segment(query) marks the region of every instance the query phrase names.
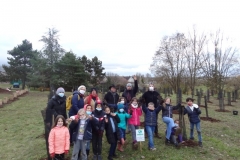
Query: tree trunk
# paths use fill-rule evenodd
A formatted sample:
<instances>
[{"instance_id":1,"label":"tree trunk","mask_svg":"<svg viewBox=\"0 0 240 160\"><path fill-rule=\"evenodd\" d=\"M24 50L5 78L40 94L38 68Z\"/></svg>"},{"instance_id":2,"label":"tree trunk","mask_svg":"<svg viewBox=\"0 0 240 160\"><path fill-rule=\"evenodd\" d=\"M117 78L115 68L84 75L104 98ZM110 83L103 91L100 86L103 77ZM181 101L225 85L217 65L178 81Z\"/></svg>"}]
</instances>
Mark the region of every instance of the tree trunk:
<instances>
[{"instance_id":1,"label":"tree trunk","mask_svg":"<svg viewBox=\"0 0 240 160\"><path fill-rule=\"evenodd\" d=\"M204 96L205 106L206 113L206 117L209 118L208 111L207 100L207 96Z\"/></svg>"},{"instance_id":2,"label":"tree trunk","mask_svg":"<svg viewBox=\"0 0 240 160\"><path fill-rule=\"evenodd\" d=\"M231 92L227 92L228 101L228 105L231 106Z\"/></svg>"}]
</instances>

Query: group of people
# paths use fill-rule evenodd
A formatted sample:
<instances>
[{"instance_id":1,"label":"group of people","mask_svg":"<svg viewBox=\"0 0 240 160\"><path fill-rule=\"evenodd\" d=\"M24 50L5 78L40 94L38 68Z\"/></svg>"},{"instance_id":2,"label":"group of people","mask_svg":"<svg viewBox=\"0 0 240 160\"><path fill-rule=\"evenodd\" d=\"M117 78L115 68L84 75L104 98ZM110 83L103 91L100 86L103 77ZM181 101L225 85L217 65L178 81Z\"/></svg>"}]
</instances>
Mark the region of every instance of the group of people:
<instances>
[{"instance_id":1,"label":"group of people","mask_svg":"<svg viewBox=\"0 0 240 160\"><path fill-rule=\"evenodd\" d=\"M64 160L64 155L69 153L70 144L73 144L72 160L87 160L90 150L90 140L92 145L93 160L102 160L102 139L105 132L107 140L110 145L109 152L107 159L110 160L117 157L116 150L123 152L126 142L126 133L132 133L132 149L138 149L138 143L136 137L136 129L138 129L140 125L140 118L144 111L144 125L146 134L148 138L148 150L156 150L154 143L154 136L160 138L162 137L158 134L158 114L162 109L162 120L167 126L165 143L169 144L173 143L177 148L182 141L183 141L180 133L180 129L178 125L179 121L177 120L174 122L172 115L172 111L181 107L185 107L180 104L176 106L172 106L170 97L163 100L157 91L155 91L153 84L149 84L149 89L142 96L140 100L135 97L138 90L137 76L134 76L134 86L130 83L127 84L125 90L121 96L119 96L114 85L109 86L109 90L102 101L98 96L98 92L96 88L91 88L91 93L87 96L85 96L86 88L84 85L79 86L77 91L73 92L72 100L71 101L72 105L69 111L66 110L66 98L64 89L60 87L57 89L56 94L48 103L46 110L46 127L45 131L46 145L49 153L48 158L58 160ZM188 98L187 100L188 106L184 108L184 113L188 114L190 122L190 139L193 139L193 128L195 124L196 126L198 134L199 145L202 146L201 132L199 115L201 112L198 106L192 103L194 99ZM176 140L175 135L179 135Z\"/></svg>"}]
</instances>

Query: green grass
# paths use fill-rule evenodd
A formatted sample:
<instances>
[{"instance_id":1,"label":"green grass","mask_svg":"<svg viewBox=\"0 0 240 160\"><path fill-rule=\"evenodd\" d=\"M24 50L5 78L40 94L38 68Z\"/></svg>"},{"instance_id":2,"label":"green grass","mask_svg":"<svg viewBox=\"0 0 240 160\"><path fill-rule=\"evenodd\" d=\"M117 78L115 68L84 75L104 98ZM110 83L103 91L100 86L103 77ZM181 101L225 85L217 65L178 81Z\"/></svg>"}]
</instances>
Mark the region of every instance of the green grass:
<instances>
[{"instance_id":1,"label":"green grass","mask_svg":"<svg viewBox=\"0 0 240 160\"><path fill-rule=\"evenodd\" d=\"M144 142L142 142L142 152L139 150L136 151L131 149L131 135L127 134L127 139L128 143L125 148L125 151L121 153L116 151L119 156L118 159L133 160L139 160L144 156L146 160L156 160L160 159L177 160L185 159L183 160L200 159L200 160L225 159L232 160L239 159L240 155L239 149L240 141L240 130L239 125L240 119L239 115L235 116L230 112L216 112L215 109L218 109L216 98L210 98L213 104L209 104L209 116L216 119L221 120L221 122L213 123L206 121L201 121L202 134L203 138L203 148L195 147L182 147L176 150L173 146L164 146L164 138L160 139L154 139L154 141L157 151L149 151L147 148L148 139ZM31 91L29 94L10 104L6 105L2 108L0 108L0 127L1 131L0 136L0 160L8 160L12 159L17 160L38 160L46 157L45 145L45 141L42 136L44 132L43 121L40 111L46 107L47 101L47 96L48 92ZM109 145L106 141L106 137L104 135L103 146L103 156L105 160L109 149ZM159 131L163 138L166 126L162 121L160 112L159 119ZM236 110L240 111L238 107L240 102L235 102L232 107L226 105L226 109L231 111ZM187 135L189 135L189 123L186 115L185 117L187 129ZM204 108L201 108L202 112L202 116L206 116ZM172 96L173 104L175 104L175 96ZM187 96L188 95L183 95L183 102ZM178 117L178 115L174 115L174 119ZM197 138L196 130L195 132L195 138ZM92 151L90 154L90 159L92 156ZM67 93L68 95L72 93Z\"/></svg>"}]
</instances>

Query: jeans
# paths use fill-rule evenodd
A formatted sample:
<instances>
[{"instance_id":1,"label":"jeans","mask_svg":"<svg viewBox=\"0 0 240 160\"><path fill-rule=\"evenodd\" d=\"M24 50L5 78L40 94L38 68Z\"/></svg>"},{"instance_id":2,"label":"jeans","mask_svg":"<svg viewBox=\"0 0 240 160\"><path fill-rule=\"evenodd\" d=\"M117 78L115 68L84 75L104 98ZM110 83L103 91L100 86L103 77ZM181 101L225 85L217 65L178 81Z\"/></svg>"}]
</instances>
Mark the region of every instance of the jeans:
<instances>
[{"instance_id":1,"label":"jeans","mask_svg":"<svg viewBox=\"0 0 240 160\"><path fill-rule=\"evenodd\" d=\"M110 146L109 153L109 157L113 156L114 154L115 156L115 152L117 145L117 141L115 143L111 143ZM114 133L113 133L116 140L117 140L117 134L116 132Z\"/></svg>"},{"instance_id":2,"label":"jeans","mask_svg":"<svg viewBox=\"0 0 240 160\"><path fill-rule=\"evenodd\" d=\"M167 132L166 137L169 141L170 140L170 136L171 136L172 129L174 126L174 122L172 118L168 117L164 117L162 118L164 123L166 123L167 127Z\"/></svg>"},{"instance_id":3,"label":"jeans","mask_svg":"<svg viewBox=\"0 0 240 160\"><path fill-rule=\"evenodd\" d=\"M119 128L120 136L120 138L123 138L125 140L126 139L125 134L126 136L125 131L125 129Z\"/></svg>"},{"instance_id":4,"label":"jeans","mask_svg":"<svg viewBox=\"0 0 240 160\"><path fill-rule=\"evenodd\" d=\"M190 121L190 138L195 138L193 137L194 133L194 125L196 125L196 127L198 135L198 141L201 142L202 142L201 129L200 122L196 123L191 123Z\"/></svg>"},{"instance_id":5,"label":"jeans","mask_svg":"<svg viewBox=\"0 0 240 160\"><path fill-rule=\"evenodd\" d=\"M129 125L131 129L132 137L133 142L136 142L136 129L138 129L140 127L130 124Z\"/></svg>"},{"instance_id":6,"label":"jeans","mask_svg":"<svg viewBox=\"0 0 240 160\"><path fill-rule=\"evenodd\" d=\"M148 141L148 146L149 148L153 148L154 147L153 136L155 129L156 126L145 126L146 132L147 130L148 137L149 143Z\"/></svg>"}]
</instances>

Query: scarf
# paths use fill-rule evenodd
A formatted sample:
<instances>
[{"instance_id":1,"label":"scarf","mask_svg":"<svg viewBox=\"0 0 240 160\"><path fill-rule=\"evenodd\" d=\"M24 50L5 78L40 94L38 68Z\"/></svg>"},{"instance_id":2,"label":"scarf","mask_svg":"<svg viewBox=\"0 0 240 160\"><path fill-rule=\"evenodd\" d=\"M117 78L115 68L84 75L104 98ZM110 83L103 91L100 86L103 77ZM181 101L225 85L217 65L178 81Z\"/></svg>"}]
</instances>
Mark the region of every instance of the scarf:
<instances>
[{"instance_id":1,"label":"scarf","mask_svg":"<svg viewBox=\"0 0 240 160\"><path fill-rule=\"evenodd\" d=\"M92 98L96 98L97 101L98 99L98 95L96 93L96 96L93 96L91 93L88 97L88 101L87 104L91 104L91 102Z\"/></svg>"}]
</instances>

